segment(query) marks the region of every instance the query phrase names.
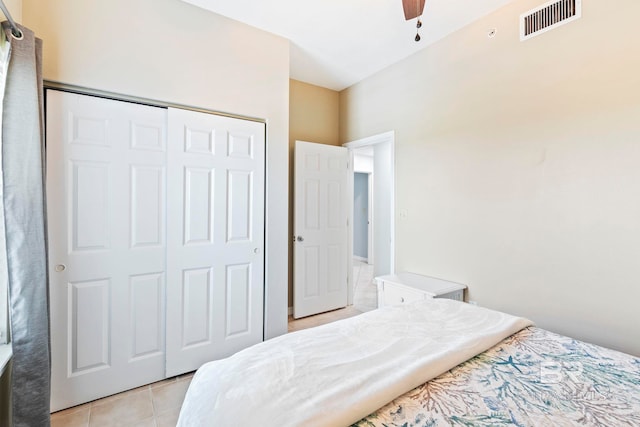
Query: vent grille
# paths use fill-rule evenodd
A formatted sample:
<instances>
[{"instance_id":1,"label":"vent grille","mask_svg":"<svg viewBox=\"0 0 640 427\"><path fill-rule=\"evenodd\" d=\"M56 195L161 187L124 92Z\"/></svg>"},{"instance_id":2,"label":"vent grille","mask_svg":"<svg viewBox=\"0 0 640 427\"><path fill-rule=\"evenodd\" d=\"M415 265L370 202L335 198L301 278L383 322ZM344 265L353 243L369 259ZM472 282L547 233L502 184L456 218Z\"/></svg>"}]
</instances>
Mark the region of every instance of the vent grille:
<instances>
[{"instance_id":1,"label":"vent grille","mask_svg":"<svg viewBox=\"0 0 640 427\"><path fill-rule=\"evenodd\" d=\"M581 0L555 0L544 4L521 15L520 24L520 39L525 40L538 35L579 18L581 15Z\"/></svg>"}]
</instances>

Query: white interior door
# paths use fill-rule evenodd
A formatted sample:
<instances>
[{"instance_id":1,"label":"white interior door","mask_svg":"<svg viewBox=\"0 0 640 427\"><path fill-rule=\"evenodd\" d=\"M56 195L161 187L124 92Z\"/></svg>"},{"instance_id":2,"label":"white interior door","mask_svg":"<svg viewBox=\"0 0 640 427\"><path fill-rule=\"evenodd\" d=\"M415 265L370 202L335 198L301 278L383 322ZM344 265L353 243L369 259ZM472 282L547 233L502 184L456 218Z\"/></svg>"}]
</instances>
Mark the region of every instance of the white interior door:
<instances>
[{"instance_id":1,"label":"white interior door","mask_svg":"<svg viewBox=\"0 0 640 427\"><path fill-rule=\"evenodd\" d=\"M294 317L299 318L347 306L347 260L349 256L347 249L348 235L347 223L348 215L347 185L348 175L348 152L347 148L297 141L295 145L294 198Z\"/></svg>"},{"instance_id":2,"label":"white interior door","mask_svg":"<svg viewBox=\"0 0 640 427\"><path fill-rule=\"evenodd\" d=\"M48 90L47 95L47 191L52 359L52 412L162 379L165 359L164 324L166 227L165 222L166 110L123 102Z\"/></svg>"},{"instance_id":3,"label":"white interior door","mask_svg":"<svg viewBox=\"0 0 640 427\"><path fill-rule=\"evenodd\" d=\"M167 266L169 287L167 293L167 377L194 370L208 361L225 357L243 348L263 340L264 250L264 210L265 124L184 110L169 109L169 142L168 197L171 202L168 209L168 241Z\"/></svg>"}]
</instances>

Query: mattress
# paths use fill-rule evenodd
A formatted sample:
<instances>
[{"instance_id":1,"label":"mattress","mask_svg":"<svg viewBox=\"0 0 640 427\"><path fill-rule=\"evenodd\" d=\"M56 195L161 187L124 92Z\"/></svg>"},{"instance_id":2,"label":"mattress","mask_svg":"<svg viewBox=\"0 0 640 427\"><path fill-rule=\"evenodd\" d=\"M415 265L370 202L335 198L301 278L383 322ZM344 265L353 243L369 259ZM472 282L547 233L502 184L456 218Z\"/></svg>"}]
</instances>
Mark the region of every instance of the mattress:
<instances>
[{"instance_id":1,"label":"mattress","mask_svg":"<svg viewBox=\"0 0 640 427\"><path fill-rule=\"evenodd\" d=\"M399 396L499 343L505 338L531 324L529 320L451 300L431 299L379 309L337 322L280 336L241 351L228 358L204 364L195 374L185 398L178 422L179 427L215 426L222 427L259 425L263 427L343 427L354 423Z\"/></svg>"},{"instance_id":2,"label":"mattress","mask_svg":"<svg viewBox=\"0 0 640 427\"><path fill-rule=\"evenodd\" d=\"M383 426L387 427L484 426L640 426L640 359L608 349L552 333L536 327L528 327L506 339L494 347L461 364L442 375L406 393L353 425L360 427Z\"/></svg>"},{"instance_id":3,"label":"mattress","mask_svg":"<svg viewBox=\"0 0 640 427\"><path fill-rule=\"evenodd\" d=\"M543 330L524 319L454 301L433 299L384 308L330 324L285 335L254 346L225 359L208 363L198 370L187 393L178 422L178 427L259 425L265 427L339 427L344 426L373 427L498 426L640 426L640 359Z\"/></svg>"}]
</instances>

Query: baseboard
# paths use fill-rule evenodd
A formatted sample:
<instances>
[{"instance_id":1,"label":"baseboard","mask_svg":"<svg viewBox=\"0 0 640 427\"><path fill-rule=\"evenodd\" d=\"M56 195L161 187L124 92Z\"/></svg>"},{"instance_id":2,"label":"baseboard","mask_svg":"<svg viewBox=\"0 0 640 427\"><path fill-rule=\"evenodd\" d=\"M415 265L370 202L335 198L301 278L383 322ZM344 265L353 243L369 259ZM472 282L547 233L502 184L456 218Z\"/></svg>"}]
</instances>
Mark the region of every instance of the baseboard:
<instances>
[{"instance_id":1,"label":"baseboard","mask_svg":"<svg viewBox=\"0 0 640 427\"><path fill-rule=\"evenodd\" d=\"M293 307L288 307L288 314L289 316L293 315Z\"/></svg>"}]
</instances>

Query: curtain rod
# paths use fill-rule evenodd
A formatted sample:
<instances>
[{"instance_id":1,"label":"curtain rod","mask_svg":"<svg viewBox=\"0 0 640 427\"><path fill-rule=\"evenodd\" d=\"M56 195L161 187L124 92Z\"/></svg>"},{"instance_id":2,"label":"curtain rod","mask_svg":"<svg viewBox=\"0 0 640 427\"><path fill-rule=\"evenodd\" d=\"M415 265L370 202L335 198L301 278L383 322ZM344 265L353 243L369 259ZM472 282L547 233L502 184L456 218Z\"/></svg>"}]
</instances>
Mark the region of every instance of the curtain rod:
<instances>
[{"instance_id":1,"label":"curtain rod","mask_svg":"<svg viewBox=\"0 0 640 427\"><path fill-rule=\"evenodd\" d=\"M23 35L22 31L19 28L16 23L13 19L5 4L3 0L0 0L0 8L9 22L11 28L11 32L13 36L17 39L22 39Z\"/></svg>"}]
</instances>

